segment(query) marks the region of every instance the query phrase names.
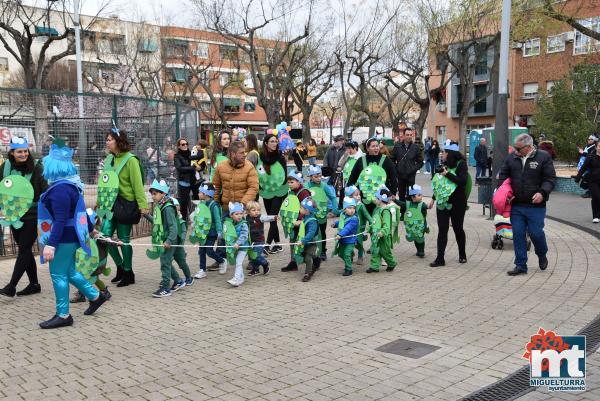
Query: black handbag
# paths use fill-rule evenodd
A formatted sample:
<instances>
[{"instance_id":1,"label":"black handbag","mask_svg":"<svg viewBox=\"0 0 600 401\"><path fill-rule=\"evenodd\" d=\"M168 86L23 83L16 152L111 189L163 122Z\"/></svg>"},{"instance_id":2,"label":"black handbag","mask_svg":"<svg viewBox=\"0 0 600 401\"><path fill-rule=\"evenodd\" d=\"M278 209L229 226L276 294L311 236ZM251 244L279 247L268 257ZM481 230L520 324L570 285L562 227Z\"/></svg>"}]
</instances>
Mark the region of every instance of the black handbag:
<instances>
[{"instance_id":1,"label":"black handbag","mask_svg":"<svg viewBox=\"0 0 600 401\"><path fill-rule=\"evenodd\" d=\"M141 217L141 212L138 206L136 201L129 201L122 196L118 195L116 200L113 206L113 216L117 223L127 225L139 224Z\"/></svg>"}]
</instances>

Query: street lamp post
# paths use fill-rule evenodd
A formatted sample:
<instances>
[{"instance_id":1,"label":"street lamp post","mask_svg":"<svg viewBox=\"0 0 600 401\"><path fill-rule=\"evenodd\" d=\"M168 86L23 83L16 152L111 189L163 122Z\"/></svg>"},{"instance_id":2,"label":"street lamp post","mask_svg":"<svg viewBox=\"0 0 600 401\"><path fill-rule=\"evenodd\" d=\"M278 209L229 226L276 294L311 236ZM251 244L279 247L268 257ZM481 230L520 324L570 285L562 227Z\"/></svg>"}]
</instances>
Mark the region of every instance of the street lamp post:
<instances>
[{"instance_id":1,"label":"street lamp post","mask_svg":"<svg viewBox=\"0 0 600 401\"><path fill-rule=\"evenodd\" d=\"M497 182L496 177L505 159L508 155L509 138L508 119L508 70L509 48L510 24L511 0L503 0L501 28L499 65L498 92L498 96L497 100L493 147L493 166L492 166L494 185L497 186Z\"/></svg>"},{"instance_id":2,"label":"street lamp post","mask_svg":"<svg viewBox=\"0 0 600 401\"><path fill-rule=\"evenodd\" d=\"M79 0L74 0L74 20L75 40L76 62L77 83L78 101L79 129L78 136L80 173L84 177L86 176L86 172L83 168L83 164L86 159L87 149L87 138L85 134L84 121L84 108L82 92L83 93L82 71L81 50L81 34Z\"/></svg>"}]
</instances>

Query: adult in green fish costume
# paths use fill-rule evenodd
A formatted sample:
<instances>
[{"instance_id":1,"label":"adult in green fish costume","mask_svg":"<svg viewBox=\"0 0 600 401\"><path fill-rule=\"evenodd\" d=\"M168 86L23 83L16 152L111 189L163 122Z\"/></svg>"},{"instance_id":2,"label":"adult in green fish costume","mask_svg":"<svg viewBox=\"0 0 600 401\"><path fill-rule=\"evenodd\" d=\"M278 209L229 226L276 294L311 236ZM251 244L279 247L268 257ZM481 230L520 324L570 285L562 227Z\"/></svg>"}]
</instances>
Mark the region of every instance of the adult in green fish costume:
<instances>
[{"instance_id":1,"label":"adult in green fish costume","mask_svg":"<svg viewBox=\"0 0 600 401\"><path fill-rule=\"evenodd\" d=\"M448 142L440 155L443 164L441 173L437 173L432 181L433 195L430 207L434 201L439 204L436 210L437 216L438 230L436 259L430 263L430 267L445 266L445 251L447 243L449 227L451 221L459 251L459 263L467 263L466 248L466 235L463 227L467 204L467 200L470 193L471 181L468 171L467 163L456 142Z\"/></svg>"},{"instance_id":2,"label":"adult in green fish costume","mask_svg":"<svg viewBox=\"0 0 600 401\"><path fill-rule=\"evenodd\" d=\"M0 219L1 229L6 225L10 226L12 236L18 247L18 252L10 281L4 288L0 289L0 294L8 297L29 295L39 293L41 290L37 275L37 266L32 249L37 237L37 203L41 194L47 189L48 185L43 176L43 168L42 163L35 160L29 151L29 145L26 138L18 137L12 137L7 158L0 167L0 215L4 218ZM29 284L22 290L17 292L15 288L25 272L28 276Z\"/></svg>"},{"instance_id":3,"label":"adult in green fish costume","mask_svg":"<svg viewBox=\"0 0 600 401\"><path fill-rule=\"evenodd\" d=\"M376 205L373 202L375 192L383 183L393 195L397 192L397 183L395 167L391 159L380 153L380 144L378 138L372 137L367 140L365 144L366 156L358 159L353 168L346 186L356 185L360 188L363 202L366 206L371 216ZM382 176L385 172L385 177Z\"/></svg>"},{"instance_id":4,"label":"adult in green fish costume","mask_svg":"<svg viewBox=\"0 0 600 401\"><path fill-rule=\"evenodd\" d=\"M228 160L228 149L231 142L231 137L228 131L223 131L218 134L214 144L212 148L211 154L209 176L209 181L211 181L215 171L216 167L220 162Z\"/></svg>"},{"instance_id":5,"label":"adult in green fish costume","mask_svg":"<svg viewBox=\"0 0 600 401\"><path fill-rule=\"evenodd\" d=\"M287 164L285 159L279 150L279 142L277 136L270 134L264 137L262 149L259 155L258 161L256 166L259 179L259 194L263 199L265 210L267 215L275 215L279 214L282 204L287 195L288 190L287 181ZM282 251L282 247L278 245L269 246L272 242L280 243L280 234L278 228L277 222L271 222L267 233L266 240L265 252L270 253L277 253Z\"/></svg>"},{"instance_id":6,"label":"adult in green fish costume","mask_svg":"<svg viewBox=\"0 0 600 401\"><path fill-rule=\"evenodd\" d=\"M106 145L109 153L104 162L104 167L100 175L100 182L104 182L104 176L116 175L118 179L118 190L116 197L113 186L102 187L99 183L99 188L105 188L102 193L98 193L97 208L103 207L103 212L98 212L99 217L105 214L107 209L112 211L118 195L123 203L127 203L139 209L142 214L148 214L148 205L144 187L143 174L139 160L130 152L131 147L125 131L114 128L106 135ZM133 250L130 245L123 245L120 252L118 248L109 248L109 253L117 267L117 274L111 281L121 287L136 283L132 267ZM130 243L132 225L125 222L117 221L116 216L106 214L106 218L103 219L102 234L111 238L116 229L118 239L126 244ZM109 206L105 197L112 199L113 206ZM109 177L108 181L114 183Z\"/></svg>"},{"instance_id":7,"label":"adult in green fish costume","mask_svg":"<svg viewBox=\"0 0 600 401\"><path fill-rule=\"evenodd\" d=\"M355 164L357 160L361 158L364 154L360 148L357 142L353 140L347 140L345 145L346 149L345 153L342 157L339 162L339 166L342 170L342 175L344 187L348 181ZM342 190L339 195L338 205L338 209L341 210L343 205L344 191Z\"/></svg>"}]
</instances>

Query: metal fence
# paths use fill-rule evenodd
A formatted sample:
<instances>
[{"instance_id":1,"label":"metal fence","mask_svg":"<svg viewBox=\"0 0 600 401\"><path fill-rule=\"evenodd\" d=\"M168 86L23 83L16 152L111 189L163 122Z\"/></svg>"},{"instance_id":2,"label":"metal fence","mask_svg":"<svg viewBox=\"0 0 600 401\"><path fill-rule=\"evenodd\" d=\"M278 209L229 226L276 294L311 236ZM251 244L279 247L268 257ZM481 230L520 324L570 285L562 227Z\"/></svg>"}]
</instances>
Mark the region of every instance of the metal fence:
<instances>
[{"instance_id":1,"label":"metal fence","mask_svg":"<svg viewBox=\"0 0 600 401\"><path fill-rule=\"evenodd\" d=\"M172 158L177 138L184 137L191 143L195 143L199 137L197 110L190 106L173 102L125 96L88 93L80 95L70 92L58 92L4 88L0 88L0 150L6 158L10 137L15 136L27 137L35 158L46 156L53 137L63 137L69 146L75 149L74 160L86 185L85 196L87 205L95 205L97 177L106 154L105 147L106 136L114 124L121 130L126 131L134 154L140 159L144 172L146 186L155 178L164 178L175 190L176 182ZM0 256L14 256L17 251L9 230L0 231ZM134 236L148 235L150 228L144 220L134 228ZM84 116L80 119L80 102Z\"/></svg>"}]
</instances>

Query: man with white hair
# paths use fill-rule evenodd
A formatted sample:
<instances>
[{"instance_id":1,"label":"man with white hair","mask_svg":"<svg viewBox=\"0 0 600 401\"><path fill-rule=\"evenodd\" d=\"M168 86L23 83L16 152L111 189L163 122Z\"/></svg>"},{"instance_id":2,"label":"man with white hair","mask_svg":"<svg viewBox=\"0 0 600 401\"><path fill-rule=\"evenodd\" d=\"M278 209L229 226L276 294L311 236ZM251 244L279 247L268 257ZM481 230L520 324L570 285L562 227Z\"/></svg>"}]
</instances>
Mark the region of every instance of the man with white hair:
<instances>
[{"instance_id":1,"label":"man with white hair","mask_svg":"<svg viewBox=\"0 0 600 401\"><path fill-rule=\"evenodd\" d=\"M552 159L547 152L537 149L533 144L533 138L527 134L521 134L515 138L514 145L515 151L505 159L499 174L499 183L502 183L505 179L510 178L514 197L512 201L511 220L513 231L513 238L515 257L515 268L506 273L511 276L527 274L527 232L532 240L541 270L545 270L549 264L546 255L548 250L544 230L544 223L546 212L546 203L555 185L556 175Z\"/></svg>"}]
</instances>

